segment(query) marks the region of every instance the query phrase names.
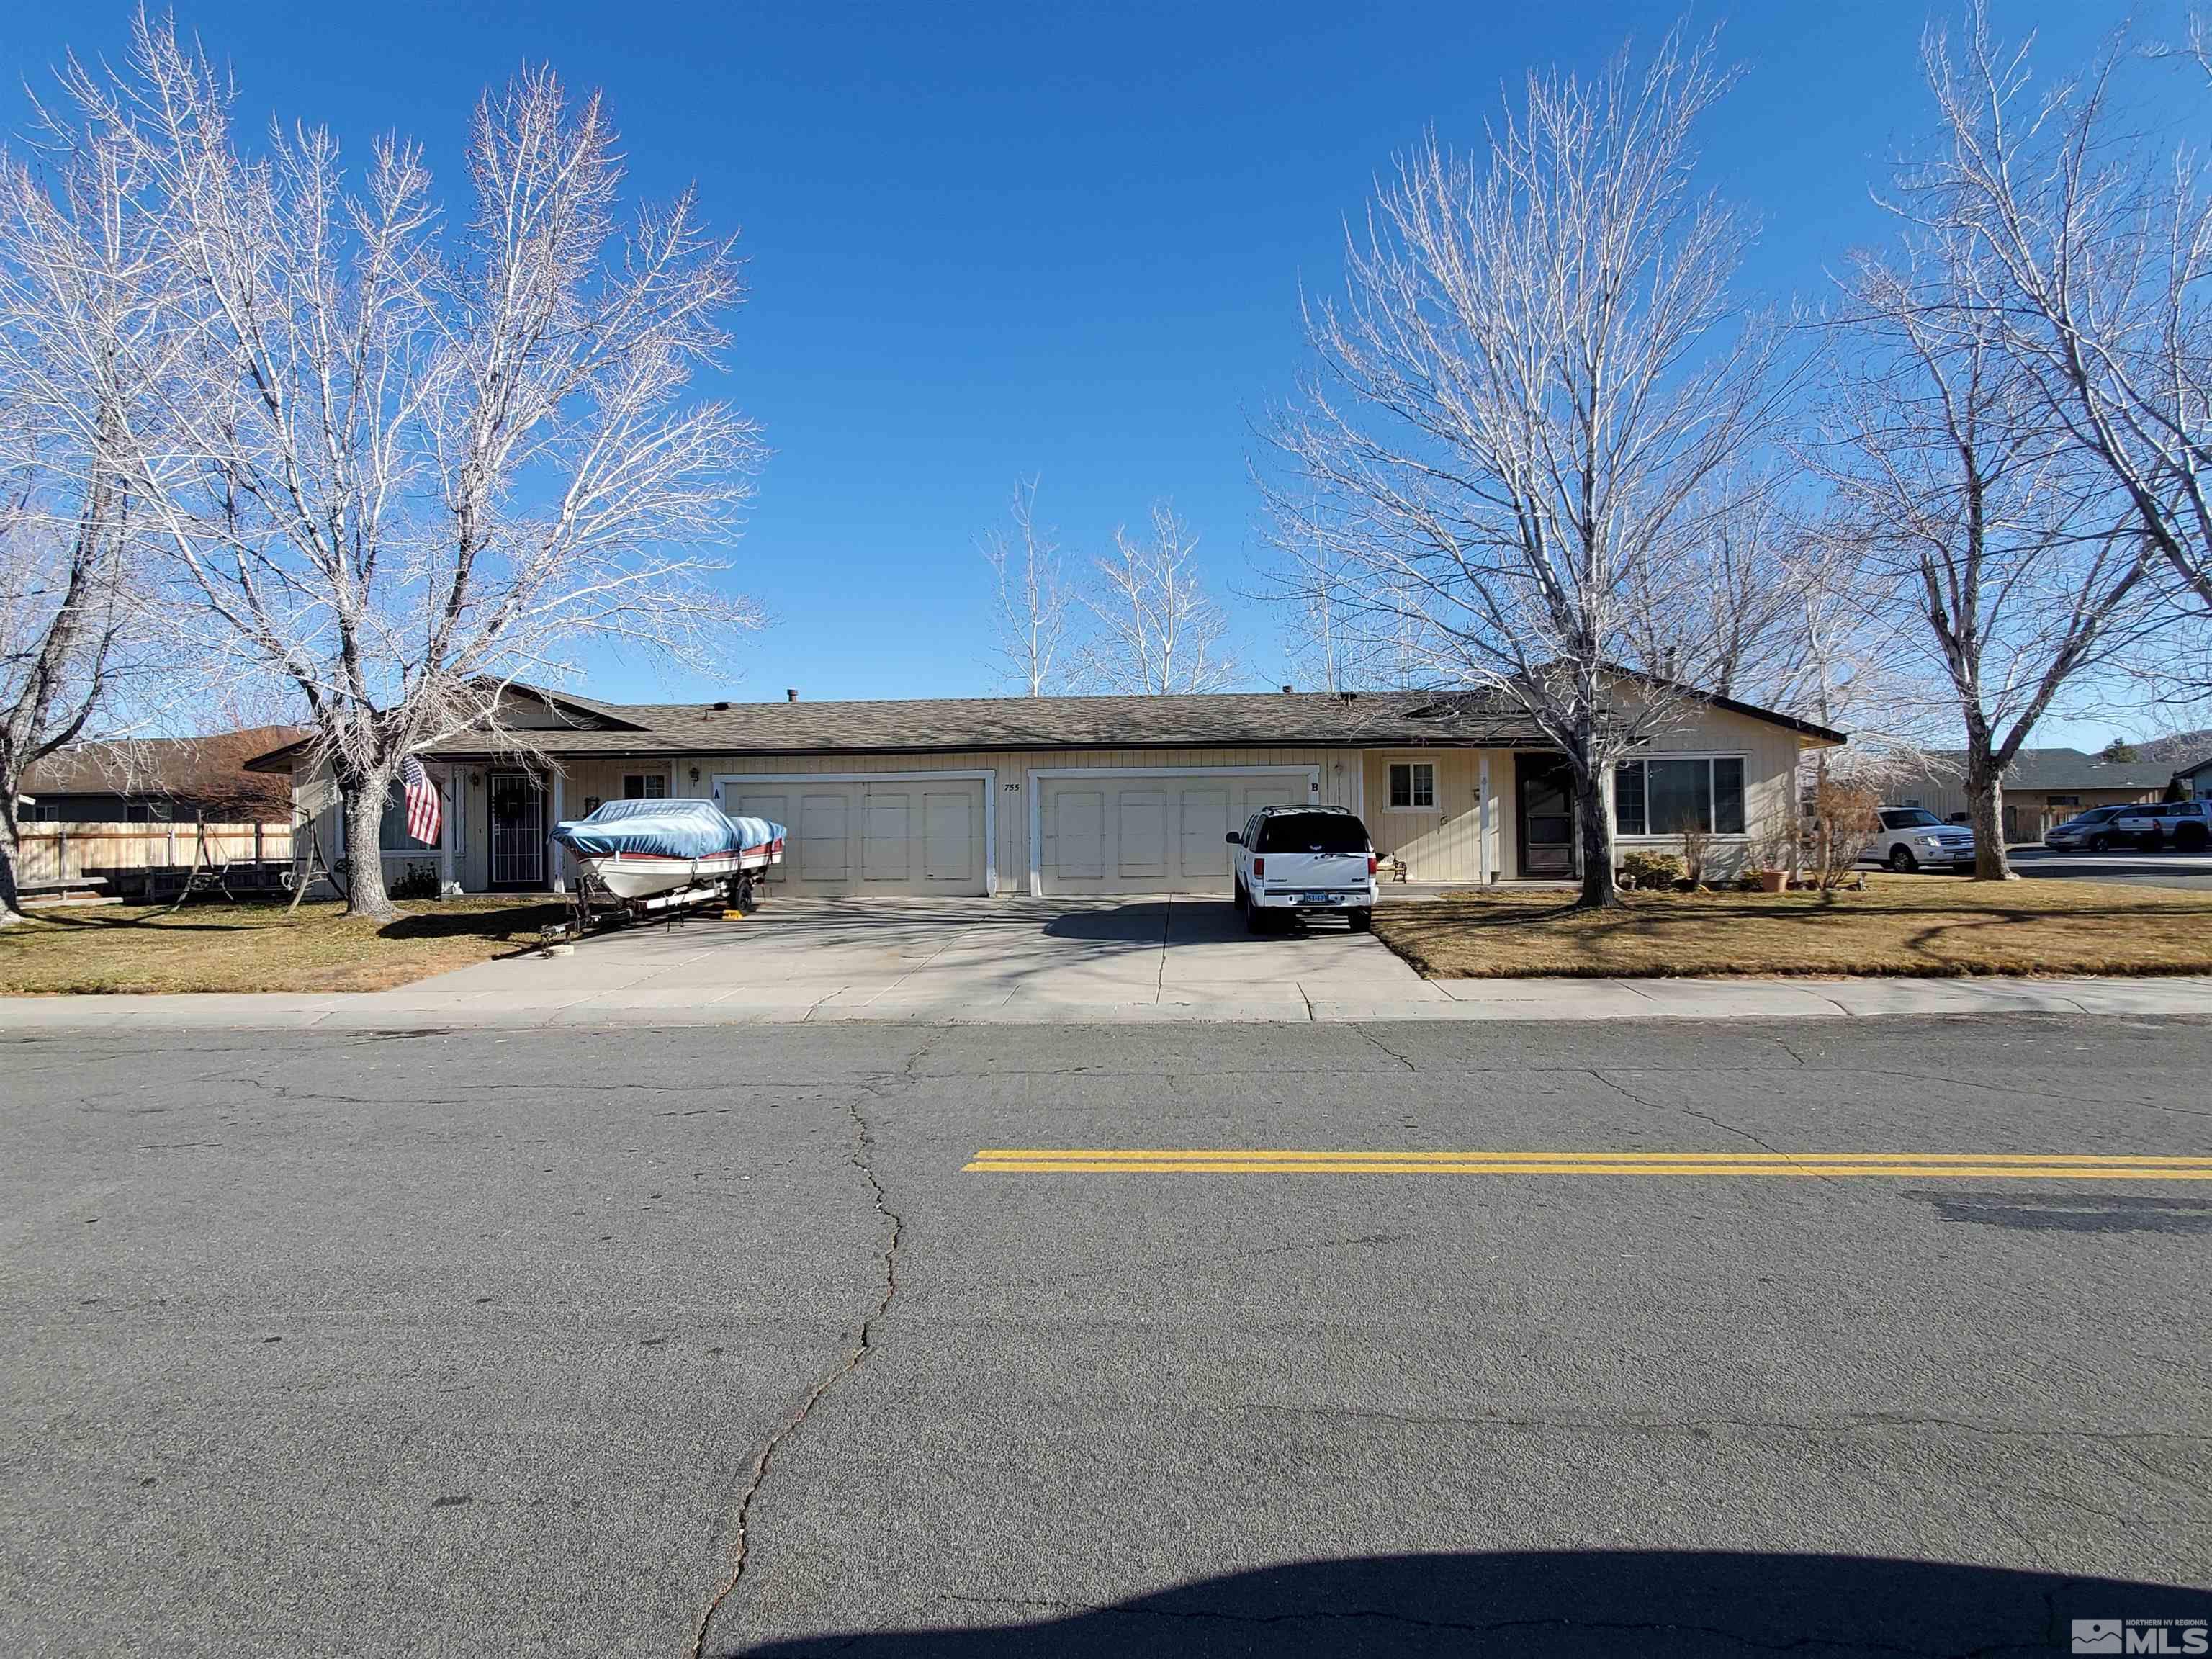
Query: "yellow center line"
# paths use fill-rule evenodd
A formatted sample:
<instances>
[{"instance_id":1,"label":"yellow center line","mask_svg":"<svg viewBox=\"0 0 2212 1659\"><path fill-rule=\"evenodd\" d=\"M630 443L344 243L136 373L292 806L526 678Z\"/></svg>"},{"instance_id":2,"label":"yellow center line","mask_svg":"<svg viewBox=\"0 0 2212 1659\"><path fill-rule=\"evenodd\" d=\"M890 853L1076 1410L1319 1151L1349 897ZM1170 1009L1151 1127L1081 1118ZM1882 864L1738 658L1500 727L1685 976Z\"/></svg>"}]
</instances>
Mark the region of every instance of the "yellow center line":
<instances>
[{"instance_id":1,"label":"yellow center line","mask_svg":"<svg viewBox=\"0 0 2212 1659\"><path fill-rule=\"evenodd\" d=\"M1840 1152L1590 1152L1238 1149L988 1148L978 1150L964 1173L1423 1174L1878 1176L2212 1181L2212 1155Z\"/></svg>"}]
</instances>

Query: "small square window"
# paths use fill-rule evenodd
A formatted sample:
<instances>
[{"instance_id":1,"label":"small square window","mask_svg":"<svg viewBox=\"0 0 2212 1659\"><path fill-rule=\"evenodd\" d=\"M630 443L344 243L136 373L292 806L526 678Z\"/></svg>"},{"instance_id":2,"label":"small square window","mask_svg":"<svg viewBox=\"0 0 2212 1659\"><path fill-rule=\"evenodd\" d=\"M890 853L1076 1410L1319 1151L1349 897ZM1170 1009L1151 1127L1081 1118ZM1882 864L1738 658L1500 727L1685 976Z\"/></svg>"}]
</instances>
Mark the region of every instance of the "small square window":
<instances>
[{"instance_id":1,"label":"small square window","mask_svg":"<svg viewBox=\"0 0 2212 1659\"><path fill-rule=\"evenodd\" d=\"M623 799L656 799L666 798L667 778L665 773L654 773L626 775L623 781Z\"/></svg>"},{"instance_id":2,"label":"small square window","mask_svg":"<svg viewBox=\"0 0 2212 1659\"><path fill-rule=\"evenodd\" d=\"M1432 810L1436 805L1434 766L1431 763L1392 763L1389 768L1389 806L1404 810Z\"/></svg>"}]
</instances>

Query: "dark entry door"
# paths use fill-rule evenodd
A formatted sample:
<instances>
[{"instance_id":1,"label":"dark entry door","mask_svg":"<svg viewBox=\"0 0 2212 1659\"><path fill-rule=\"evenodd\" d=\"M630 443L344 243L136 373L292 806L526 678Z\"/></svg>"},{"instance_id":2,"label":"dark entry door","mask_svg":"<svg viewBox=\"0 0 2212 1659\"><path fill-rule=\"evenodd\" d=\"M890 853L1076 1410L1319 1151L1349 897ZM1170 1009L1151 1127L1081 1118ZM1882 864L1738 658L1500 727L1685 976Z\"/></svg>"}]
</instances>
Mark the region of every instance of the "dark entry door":
<instances>
[{"instance_id":1,"label":"dark entry door","mask_svg":"<svg viewBox=\"0 0 2212 1659\"><path fill-rule=\"evenodd\" d=\"M1577 866L1572 774L1562 757L1522 753L1516 756L1518 872L1522 878L1572 878Z\"/></svg>"},{"instance_id":2,"label":"dark entry door","mask_svg":"<svg viewBox=\"0 0 2212 1659\"><path fill-rule=\"evenodd\" d=\"M492 772L488 783L490 824L489 885L495 889L525 889L543 886L544 877L545 831L543 788L535 778L520 771Z\"/></svg>"}]
</instances>

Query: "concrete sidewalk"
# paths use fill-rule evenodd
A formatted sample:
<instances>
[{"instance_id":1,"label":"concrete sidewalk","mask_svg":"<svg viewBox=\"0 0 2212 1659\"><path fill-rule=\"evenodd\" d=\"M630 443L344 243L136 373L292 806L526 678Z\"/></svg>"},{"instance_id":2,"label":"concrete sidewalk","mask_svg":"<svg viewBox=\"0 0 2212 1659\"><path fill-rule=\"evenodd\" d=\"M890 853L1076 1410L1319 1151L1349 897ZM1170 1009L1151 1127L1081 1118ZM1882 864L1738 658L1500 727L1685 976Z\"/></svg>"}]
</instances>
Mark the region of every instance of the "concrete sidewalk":
<instances>
[{"instance_id":1,"label":"concrete sidewalk","mask_svg":"<svg viewBox=\"0 0 2212 1659\"><path fill-rule=\"evenodd\" d=\"M1095 999L855 994L811 986L765 985L716 994L520 983L492 988L440 989L435 981L386 993L326 995L92 996L0 999L0 1031L71 1028L372 1030L712 1026L869 1020L930 1024L1298 1023L1822 1018L2024 1014L2212 1017L2212 976L2124 979L1854 979L1850 980L1534 979L1421 982L1421 994L1382 999L1347 986L1316 996L1298 989L1247 986L1102 988Z\"/></svg>"}]
</instances>

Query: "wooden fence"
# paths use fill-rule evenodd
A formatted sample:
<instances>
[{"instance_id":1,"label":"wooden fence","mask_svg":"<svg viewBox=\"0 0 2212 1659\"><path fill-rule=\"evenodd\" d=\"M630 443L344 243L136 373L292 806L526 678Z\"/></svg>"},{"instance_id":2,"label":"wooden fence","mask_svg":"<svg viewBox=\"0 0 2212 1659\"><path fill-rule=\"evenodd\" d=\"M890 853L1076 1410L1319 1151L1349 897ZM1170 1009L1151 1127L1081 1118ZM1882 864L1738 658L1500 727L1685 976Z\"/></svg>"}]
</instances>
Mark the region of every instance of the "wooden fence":
<instances>
[{"instance_id":1,"label":"wooden fence","mask_svg":"<svg viewBox=\"0 0 2212 1659\"><path fill-rule=\"evenodd\" d=\"M193 865L200 826L184 822L170 823L96 823L23 824L20 846L19 884L25 889L78 883L101 873L187 870ZM210 866L240 861L289 863L293 852L293 836L289 825L227 823L205 824L205 848L199 859Z\"/></svg>"}]
</instances>

